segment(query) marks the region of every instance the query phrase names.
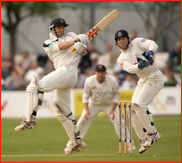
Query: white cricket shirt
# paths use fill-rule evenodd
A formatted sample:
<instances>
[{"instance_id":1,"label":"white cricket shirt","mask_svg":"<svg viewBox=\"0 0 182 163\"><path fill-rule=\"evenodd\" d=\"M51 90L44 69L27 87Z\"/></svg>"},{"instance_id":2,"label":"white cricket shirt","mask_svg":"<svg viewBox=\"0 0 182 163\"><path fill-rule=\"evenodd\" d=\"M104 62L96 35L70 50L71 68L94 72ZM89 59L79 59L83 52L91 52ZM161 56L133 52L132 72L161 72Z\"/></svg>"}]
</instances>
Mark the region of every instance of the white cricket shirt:
<instances>
[{"instance_id":1,"label":"white cricket shirt","mask_svg":"<svg viewBox=\"0 0 182 163\"><path fill-rule=\"evenodd\" d=\"M60 50L58 46L58 43L67 42L67 41L76 40L74 39L78 36L75 33L71 32L68 33L60 38L53 37L55 38L53 39L49 39L44 42L43 47L43 48L48 55L50 59L53 63L56 70L59 67L66 65L71 65L75 67L77 67L80 59L80 55L75 51L73 52L70 50L74 47L72 46L66 50Z\"/></svg>"},{"instance_id":2,"label":"white cricket shirt","mask_svg":"<svg viewBox=\"0 0 182 163\"><path fill-rule=\"evenodd\" d=\"M121 53L117 60L117 61L123 69L124 70L128 72L128 73L132 73L136 74L141 78L151 77L156 73L154 72L160 71L155 63L154 64L147 67L142 69L138 69L137 57L141 58L142 59L147 61L147 59L142 55L145 51L152 50L154 53L155 54L158 48L158 46L154 41L137 37L139 38L136 38L132 41L127 50L121 50Z\"/></svg>"},{"instance_id":3,"label":"white cricket shirt","mask_svg":"<svg viewBox=\"0 0 182 163\"><path fill-rule=\"evenodd\" d=\"M100 105L100 106L112 104L113 102L118 103L118 102L120 98L120 93L118 83L116 79L112 76L106 74L105 76L105 80L101 85L98 81L96 77L96 75L91 76L86 79L84 86L84 92L82 97L83 103L91 103L95 105Z\"/></svg>"}]
</instances>

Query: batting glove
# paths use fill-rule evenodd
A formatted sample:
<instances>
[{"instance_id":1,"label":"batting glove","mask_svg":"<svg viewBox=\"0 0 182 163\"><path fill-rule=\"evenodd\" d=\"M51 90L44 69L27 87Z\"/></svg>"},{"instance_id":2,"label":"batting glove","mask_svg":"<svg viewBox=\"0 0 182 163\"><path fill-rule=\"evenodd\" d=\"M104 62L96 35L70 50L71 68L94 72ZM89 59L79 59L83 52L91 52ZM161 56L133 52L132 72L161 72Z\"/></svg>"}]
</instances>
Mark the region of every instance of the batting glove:
<instances>
[{"instance_id":1,"label":"batting glove","mask_svg":"<svg viewBox=\"0 0 182 163\"><path fill-rule=\"evenodd\" d=\"M137 57L138 67L140 69L142 69L149 66L151 64L148 60L148 62L142 59Z\"/></svg>"},{"instance_id":2,"label":"batting glove","mask_svg":"<svg viewBox=\"0 0 182 163\"><path fill-rule=\"evenodd\" d=\"M84 49L84 45L80 42L76 42L74 45L74 49L75 48L77 53L82 53Z\"/></svg>"},{"instance_id":3,"label":"batting glove","mask_svg":"<svg viewBox=\"0 0 182 163\"><path fill-rule=\"evenodd\" d=\"M150 63L152 66L153 64L153 56L154 54L152 50L148 51L147 51L142 54Z\"/></svg>"},{"instance_id":4,"label":"batting glove","mask_svg":"<svg viewBox=\"0 0 182 163\"><path fill-rule=\"evenodd\" d=\"M89 41L88 36L84 34L80 34L76 37L75 42L80 42L84 44L87 44Z\"/></svg>"}]
</instances>

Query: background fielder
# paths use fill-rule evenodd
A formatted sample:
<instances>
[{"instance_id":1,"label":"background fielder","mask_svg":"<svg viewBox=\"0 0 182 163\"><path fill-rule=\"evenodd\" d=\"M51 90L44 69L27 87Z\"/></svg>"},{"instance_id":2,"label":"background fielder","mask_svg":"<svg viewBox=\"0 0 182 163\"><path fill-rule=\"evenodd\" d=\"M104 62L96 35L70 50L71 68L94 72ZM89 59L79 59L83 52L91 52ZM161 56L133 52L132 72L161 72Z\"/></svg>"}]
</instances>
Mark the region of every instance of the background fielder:
<instances>
[{"instance_id":1,"label":"background fielder","mask_svg":"<svg viewBox=\"0 0 182 163\"><path fill-rule=\"evenodd\" d=\"M50 59L53 63L56 70L47 75L37 82L34 76L26 89L27 95L26 118L24 120L20 125L15 128L15 131L21 131L37 127L37 124L35 120L36 115L41 105L43 100L43 96L44 92L49 92L54 90L54 104L57 111L57 117L64 127L69 137L73 144L73 147L65 152L65 154L69 155L86 148L86 144L83 142L79 136L80 133L77 127L77 123L75 118L71 112L70 99L71 88L73 88L77 81L77 68L80 58L79 53L86 55L87 51L84 44L88 44L88 37L84 34L77 35L73 32L65 33L65 27L69 25L65 21L65 20L61 18L57 18L52 20L49 28L50 30L50 39L46 40L43 45L43 48L48 55ZM76 51L72 53L71 49L74 47Z\"/></svg>"},{"instance_id":2,"label":"background fielder","mask_svg":"<svg viewBox=\"0 0 182 163\"><path fill-rule=\"evenodd\" d=\"M80 131L80 137L83 138L87 132L93 121L96 117L98 113L102 111L106 113L106 114L114 125L115 130L118 136L119 136L119 112L118 108L116 109L121 94L119 89L118 82L114 77L106 74L106 67L103 65L97 65L95 71L95 75L93 75L87 78L84 85L84 92L82 97L84 106L84 109L80 118L78 121L78 127ZM70 148L72 146L69 140L65 149L65 150ZM133 143L133 150L136 150L136 147L134 145L134 141L132 141ZM123 126L123 131L122 133L124 134L124 128ZM128 136L128 142L129 140L129 134L127 134ZM123 134L123 139L124 141L124 136ZM122 124L124 125L124 121Z\"/></svg>"},{"instance_id":3,"label":"background fielder","mask_svg":"<svg viewBox=\"0 0 182 163\"><path fill-rule=\"evenodd\" d=\"M121 53L117 60L117 61L124 70L128 72L137 74L140 78L138 82L132 98L132 124L138 137L140 138L141 142L141 147L138 153L142 153L162 137L157 131L154 125L152 115L149 110L148 105L162 88L164 84L163 75L156 65L153 60L153 56L156 52L158 47L154 41L142 38L137 37L132 41L130 43L130 37L127 31L123 30L120 30L115 33L115 37L116 45L118 45L121 51Z\"/></svg>"}]
</instances>

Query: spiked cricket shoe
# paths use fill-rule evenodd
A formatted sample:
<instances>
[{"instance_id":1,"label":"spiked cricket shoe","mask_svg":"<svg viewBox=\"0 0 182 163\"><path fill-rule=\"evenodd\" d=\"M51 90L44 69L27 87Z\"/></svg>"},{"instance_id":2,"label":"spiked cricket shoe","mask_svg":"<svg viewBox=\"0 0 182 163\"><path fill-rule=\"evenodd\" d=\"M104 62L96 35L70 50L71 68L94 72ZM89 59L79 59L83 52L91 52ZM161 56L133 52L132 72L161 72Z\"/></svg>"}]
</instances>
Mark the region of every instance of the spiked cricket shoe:
<instances>
[{"instance_id":1,"label":"spiked cricket shoe","mask_svg":"<svg viewBox=\"0 0 182 163\"><path fill-rule=\"evenodd\" d=\"M145 144L146 140L140 140L140 146L139 153L141 154L146 151L149 147L144 147L143 145Z\"/></svg>"},{"instance_id":2,"label":"spiked cricket shoe","mask_svg":"<svg viewBox=\"0 0 182 163\"><path fill-rule=\"evenodd\" d=\"M20 125L15 128L15 131L19 132L20 131L24 131L30 129L36 128L37 126L37 122L36 121L32 121L28 122L24 119L21 123Z\"/></svg>"},{"instance_id":3,"label":"spiked cricket shoe","mask_svg":"<svg viewBox=\"0 0 182 163\"><path fill-rule=\"evenodd\" d=\"M65 149L64 150L65 153L68 149L73 148L73 144L70 139L66 145Z\"/></svg>"},{"instance_id":4,"label":"spiked cricket shoe","mask_svg":"<svg viewBox=\"0 0 182 163\"><path fill-rule=\"evenodd\" d=\"M145 147L150 147L151 146L160 139L161 139L161 135L157 132L153 133L155 134L148 134L148 137L146 141L143 145Z\"/></svg>"},{"instance_id":5,"label":"spiked cricket shoe","mask_svg":"<svg viewBox=\"0 0 182 163\"><path fill-rule=\"evenodd\" d=\"M71 155L79 151L81 151L85 149L87 147L85 143L81 140L80 140L79 144L78 144L75 146L64 150L66 155Z\"/></svg>"}]
</instances>

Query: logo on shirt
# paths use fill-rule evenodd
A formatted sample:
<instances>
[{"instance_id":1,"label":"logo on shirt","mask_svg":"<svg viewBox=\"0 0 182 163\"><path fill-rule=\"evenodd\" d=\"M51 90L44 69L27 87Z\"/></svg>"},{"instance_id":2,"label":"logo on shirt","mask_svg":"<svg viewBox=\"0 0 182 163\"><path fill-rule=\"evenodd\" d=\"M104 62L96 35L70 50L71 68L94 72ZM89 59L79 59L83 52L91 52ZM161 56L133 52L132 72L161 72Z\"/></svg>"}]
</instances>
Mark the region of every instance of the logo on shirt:
<instances>
[{"instance_id":1,"label":"logo on shirt","mask_svg":"<svg viewBox=\"0 0 182 163\"><path fill-rule=\"evenodd\" d=\"M143 39L140 41L144 43L146 40L147 39Z\"/></svg>"},{"instance_id":2,"label":"logo on shirt","mask_svg":"<svg viewBox=\"0 0 182 163\"><path fill-rule=\"evenodd\" d=\"M102 97L107 96L105 95L109 93L109 91L105 92L97 92L95 93Z\"/></svg>"},{"instance_id":3,"label":"logo on shirt","mask_svg":"<svg viewBox=\"0 0 182 163\"><path fill-rule=\"evenodd\" d=\"M97 88L98 87L94 86L90 89L97 90Z\"/></svg>"},{"instance_id":4,"label":"logo on shirt","mask_svg":"<svg viewBox=\"0 0 182 163\"><path fill-rule=\"evenodd\" d=\"M49 44L48 47L49 48L50 48L53 42Z\"/></svg>"}]
</instances>

